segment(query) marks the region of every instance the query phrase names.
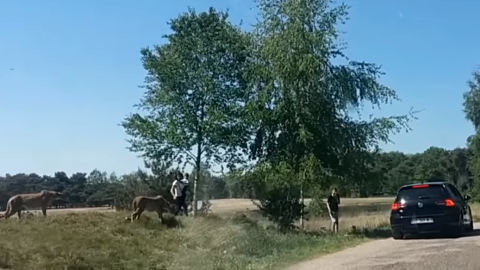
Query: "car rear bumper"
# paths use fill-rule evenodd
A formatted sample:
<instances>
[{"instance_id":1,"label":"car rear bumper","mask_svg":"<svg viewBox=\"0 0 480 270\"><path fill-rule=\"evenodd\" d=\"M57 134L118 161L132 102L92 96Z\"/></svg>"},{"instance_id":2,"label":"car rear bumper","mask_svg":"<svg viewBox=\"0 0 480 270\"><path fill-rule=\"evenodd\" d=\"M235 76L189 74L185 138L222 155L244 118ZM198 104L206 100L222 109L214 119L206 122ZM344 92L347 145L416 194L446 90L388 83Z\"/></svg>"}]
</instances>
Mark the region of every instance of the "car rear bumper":
<instances>
[{"instance_id":1,"label":"car rear bumper","mask_svg":"<svg viewBox=\"0 0 480 270\"><path fill-rule=\"evenodd\" d=\"M398 218L392 217L390 222L392 230L396 230L401 232L405 234L412 233L417 233L421 234L426 233L435 233L450 230L459 226L459 224L463 224L459 220L459 218L455 216L437 216L433 217L434 223L428 224L411 224L412 217L408 217Z\"/></svg>"},{"instance_id":2,"label":"car rear bumper","mask_svg":"<svg viewBox=\"0 0 480 270\"><path fill-rule=\"evenodd\" d=\"M391 226L392 230L396 230L399 231L404 234L417 234L438 233L450 231L451 231L455 228L458 227L458 223L454 225L445 225L431 224L413 225L395 226Z\"/></svg>"}]
</instances>

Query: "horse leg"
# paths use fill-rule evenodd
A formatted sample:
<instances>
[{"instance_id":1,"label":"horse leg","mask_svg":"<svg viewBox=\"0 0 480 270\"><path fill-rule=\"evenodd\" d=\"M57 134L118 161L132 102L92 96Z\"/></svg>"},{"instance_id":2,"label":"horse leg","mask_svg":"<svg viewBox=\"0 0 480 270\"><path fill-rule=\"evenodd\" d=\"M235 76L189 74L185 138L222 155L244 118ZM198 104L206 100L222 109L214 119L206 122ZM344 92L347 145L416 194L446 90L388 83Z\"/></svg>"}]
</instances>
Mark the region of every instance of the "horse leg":
<instances>
[{"instance_id":1,"label":"horse leg","mask_svg":"<svg viewBox=\"0 0 480 270\"><path fill-rule=\"evenodd\" d=\"M136 210L135 212L131 214L130 220L133 224L133 222L135 219L137 215L137 214Z\"/></svg>"},{"instance_id":2,"label":"horse leg","mask_svg":"<svg viewBox=\"0 0 480 270\"><path fill-rule=\"evenodd\" d=\"M132 223L133 221L133 220L138 219L139 219L143 211L143 209L142 211L139 207L132 215Z\"/></svg>"},{"instance_id":3,"label":"horse leg","mask_svg":"<svg viewBox=\"0 0 480 270\"><path fill-rule=\"evenodd\" d=\"M16 213L18 213L16 211L12 211L10 212L5 214L4 218L7 219L8 219Z\"/></svg>"},{"instance_id":4,"label":"horse leg","mask_svg":"<svg viewBox=\"0 0 480 270\"><path fill-rule=\"evenodd\" d=\"M163 222L163 210L158 210L156 211L159 219Z\"/></svg>"}]
</instances>

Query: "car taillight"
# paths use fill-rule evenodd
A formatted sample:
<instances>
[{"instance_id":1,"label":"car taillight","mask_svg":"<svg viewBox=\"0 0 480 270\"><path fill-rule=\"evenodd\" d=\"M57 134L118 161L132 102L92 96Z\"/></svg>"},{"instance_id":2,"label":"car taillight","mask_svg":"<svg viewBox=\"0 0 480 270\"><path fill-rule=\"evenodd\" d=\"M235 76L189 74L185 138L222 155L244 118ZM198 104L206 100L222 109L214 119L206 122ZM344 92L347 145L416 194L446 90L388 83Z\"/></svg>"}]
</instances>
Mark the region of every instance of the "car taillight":
<instances>
[{"instance_id":1,"label":"car taillight","mask_svg":"<svg viewBox=\"0 0 480 270\"><path fill-rule=\"evenodd\" d=\"M446 201L445 199L445 204L447 207L451 207L455 206L455 203L452 201L454 200L448 199Z\"/></svg>"},{"instance_id":2,"label":"car taillight","mask_svg":"<svg viewBox=\"0 0 480 270\"><path fill-rule=\"evenodd\" d=\"M395 202L394 202L391 207L391 210L398 210L403 207L403 204Z\"/></svg>"},{"instance_id":3,"label":"car taillight","mask_svg":"<svg viewBox=\"0 0 480 270\"><path fill-rule=\"evenodd\" d=\"M421 185L415 185L411 187L413 188L427 188L430 186L427 184L423 184Z\"/></svg>"},{"instance_id":4,"label":"car taillight","mask_svg":"<svg viewBox=\"0 0 480 270\"><path fill-rule=\"evenodd\" d=\"M455 205L454 201L450 199L447 199L443 201L438 201L437 204L439 205L443 205L447 207L451 207L455 206Z\"/></svg>"}]
</instances>

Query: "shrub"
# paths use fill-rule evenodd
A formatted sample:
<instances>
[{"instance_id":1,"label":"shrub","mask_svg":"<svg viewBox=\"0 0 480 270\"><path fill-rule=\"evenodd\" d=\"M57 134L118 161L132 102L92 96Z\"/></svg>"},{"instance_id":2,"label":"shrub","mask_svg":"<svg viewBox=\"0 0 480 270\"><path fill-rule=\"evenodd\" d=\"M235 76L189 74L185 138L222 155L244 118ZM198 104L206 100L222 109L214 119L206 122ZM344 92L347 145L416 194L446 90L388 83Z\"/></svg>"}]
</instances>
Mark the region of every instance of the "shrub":
<instances>
[{"instance_id":1,"label":"shrub","mask_svg":"<svg viewBox=\"0 0 480 270\"><path fill-rule=\"evenodd\" d=\"M325 203L322 199L323 198L316 197L312 199L308 206L308 211L311 216L322 216L329 212Z\"/></svg>"},{"instance_id":2,"label":"shrub","mask_svg":"<svg viewBox=\"0 0 480 270\"><path fill-rule=\"evenodd\" d=\"M265 192L259 202L259 203L254 202L262 213L262 215L275 224L279 230L284 232L295 228L294 223L301 218L302 204L300 200L299 192L293 189L286 187L276 187Z\"/></svg>"}]
</instances>

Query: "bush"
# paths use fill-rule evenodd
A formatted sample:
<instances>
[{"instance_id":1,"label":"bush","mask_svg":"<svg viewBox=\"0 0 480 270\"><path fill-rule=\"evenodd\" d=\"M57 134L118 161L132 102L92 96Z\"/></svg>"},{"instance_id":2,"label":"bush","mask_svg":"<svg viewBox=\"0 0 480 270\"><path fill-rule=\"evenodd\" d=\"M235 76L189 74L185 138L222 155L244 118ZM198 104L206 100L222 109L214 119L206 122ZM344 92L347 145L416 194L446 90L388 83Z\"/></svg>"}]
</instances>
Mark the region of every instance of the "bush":
<instances>
[{"instance_id":1,"label":"bush","mask_svg":"<svg viewBox=\"0 0 480 270\"><path fill-rule=\"evenodd\" d=\"M259 202L259 203L254 202L261 212L263 216L274 223L280 231L284 232L295 228L294 223L301 218L302 208L304 206L300 201L299 191L286 187L276 187L265 192Z\"/></svg>"},{"instance_id":2,"label":"bush","mask_svg":"<svg viewBox=\"0 0 480 270\"><path fill-rule=\"evenodd\" d=\"M308 211L311 217L312 216L322 216L328 213L328 209L324 201L320 198L317 197L312 199L308 206Z\"/></svg>"}]
</instances>

